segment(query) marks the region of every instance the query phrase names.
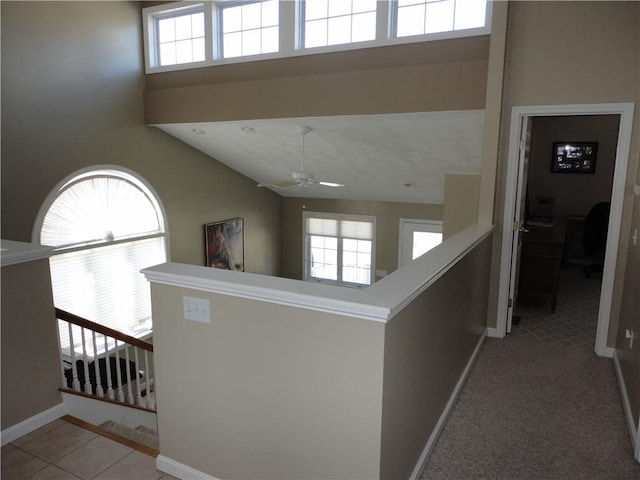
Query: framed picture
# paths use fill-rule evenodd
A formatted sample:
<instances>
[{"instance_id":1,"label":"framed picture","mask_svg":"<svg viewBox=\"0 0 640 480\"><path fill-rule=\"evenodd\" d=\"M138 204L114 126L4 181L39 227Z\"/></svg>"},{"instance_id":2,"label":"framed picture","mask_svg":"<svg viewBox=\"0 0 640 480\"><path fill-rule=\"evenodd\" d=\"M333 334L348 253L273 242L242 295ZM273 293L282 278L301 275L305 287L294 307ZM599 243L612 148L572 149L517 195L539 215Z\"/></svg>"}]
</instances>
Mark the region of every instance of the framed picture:
<instances>
[{"instance_id":1,"label":"framed picture","mask_svg":"<svg viewBox=\"0 0 640 480\"><path fill-rule=\"evenodd\" d=\"M218 268L239 271L244 271L244 230L242 218L231 219L204 225L205 235L205 249L206 265L213 268Z\"/></svg>"},{"instance_id":2,"label":"framed picture","mask_svg":"<svg viewBox=\"0 0 640 480\"><path fill-rule=\"evenodd\" d=\"M595 173L598 142L553 142L551 169L551 173L587 173L591 174Z\"/></svg>"}]
</instances>

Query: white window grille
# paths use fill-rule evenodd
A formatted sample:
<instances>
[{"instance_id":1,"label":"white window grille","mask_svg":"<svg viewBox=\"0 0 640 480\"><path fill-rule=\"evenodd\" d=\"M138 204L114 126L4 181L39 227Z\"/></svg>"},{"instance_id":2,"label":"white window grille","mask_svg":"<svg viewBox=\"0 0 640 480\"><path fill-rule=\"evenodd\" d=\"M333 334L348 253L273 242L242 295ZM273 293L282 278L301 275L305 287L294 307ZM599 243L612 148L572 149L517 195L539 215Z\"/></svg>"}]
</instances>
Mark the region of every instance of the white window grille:
<instances>
[{"instance_id":1,"label":"white window grille","mask_svg":"<svg viewBox=\"0 0 640 480\"><path fill-rule=\"evenodd\" d=\"M486 19L486 10L487 4L486 0L398 0L394 3L395 13L395 37L402 37L447 32L484 27Z\"/></svg>"},{"instance_id":2,"label":"white window grille","mask_svg":"<svg viewBox=\"0 0 640 480\"><path fill-rule=\"evenodd\" d=\"M376 36L376 16L377 4L376 0L305 0L301 9L304 19L302 31L303 33L303 48L310 48L324 46L344 44L375 40Z\"/></svg>"},{"instance_id":3,"label":"white window grille","mask_svg":"<svg viewBox=\"0 0 640 480\"><path fill-rule=\"evenodd\" d=\"M221 23L221 40L223 47L223 58L229 58L278 52L279 48L279 0L267 0L239 4L235 3L227 5L220 3L219 8Z\"/></svg>"},{"instance_id":4,"label":"white window grille","mask_svg":"<svg viewBox=\"0 0 640 480\"><path fill-rule=\"evenodd\" d=\"M370 285L373 281L375 269L375 217L369 216L345 215L339 215L320 213L304 212L303 219L305 244L304 257L305 270L303 279L350 286L363 286Z\"/></svg>"}]
</instances>

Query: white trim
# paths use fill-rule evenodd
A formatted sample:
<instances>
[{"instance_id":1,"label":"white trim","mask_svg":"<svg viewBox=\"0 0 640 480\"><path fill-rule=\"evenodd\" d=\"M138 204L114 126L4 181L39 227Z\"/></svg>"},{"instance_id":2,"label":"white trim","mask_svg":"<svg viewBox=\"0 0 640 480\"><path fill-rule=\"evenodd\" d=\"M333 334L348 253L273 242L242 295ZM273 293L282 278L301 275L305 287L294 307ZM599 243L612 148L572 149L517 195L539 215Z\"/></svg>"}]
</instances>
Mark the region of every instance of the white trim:
<instances>
[{"instance_id":1,"label":"white trim","mask_svg":"<svg viewBox=\"0 0 640 480\"><path fill-rule=\"evenodd\" d=\"M624 378L621 368L619 358L615 350L612 357L619 389L621 393L623 407L632 444L636 460L640 461L640 440L638 436L640 425L637 428L634 422L633 415Z\"/></svg>"},{"instance_id":2,"label":"white trim","mask_svg":"<svg viewBox=\"0 0 640 480\"><path fill-rule=\"evenodd\" d=\"M419 480L424 469L427 464L429 456L433 449L439 436L440 435L464 385L469 376L473 366L476 361L487 334L486 329L481 336L460 377L434 429L431 434L423 451L410 477L410 480Z\"/></svg>"},{"instance_id":3,"label":"white trim","mask_svg":"<svg viewBox=\"0 0 640 480\"><path fill-rule=\"evenodd\" d=\"M480 226L474 225L455 235L403 268L395 271L366 289L352 289L297 280L176 263L167 263L141 270L150 282L276 304L385 323L428 288L494 231L492 225Z\"/></svg>"},{"instance_id":4,"label":"white trim","mask_svg":"<svg viewBox=\"0 0 640 480\"><path fill-rule=\"evenodd\" d=\"M611 210L601 292L595 348L595 352L601 356L609 356L611 353L607 346L607 337L612 306L613 288L622 218L622 212L633 121L634 103L610 103L602 104L524 106L512 107L507 163L507 177L505 190L500 272L496 329L503 335L506 330L509 287L508 283L511 259L511 242L512 237L511 226L514 213L518 162L516 161L519 144L519 126L523 118L528 116L595 115L616 114L620 115L620 120L614 176L611 195Z\"/></svg>"},{"instance_id":5,"label":"white trim","mask_svg":"<svg viewBox=\"0 0 640 480\"><path fill-rule=\"evenodd\" d=\"M170 258L169 237L168 232L169 230L167 214L160 197L151 184L142 176L133 170L118 165L108 164L98 164L78 169L61 180L49 193L42 204L38 212L32 232L32 242L37 244L40 240L40 234L45 217L50 207L60 194L61 190L70 183L83 178L99 174L101 172L113 172L114 176L119 176L123 179L131 182L137 187L142 189L144 193L148 196L156 208L160 215L162 234L157 235L164 238L165 251L168 262Z\"/></svg>"},{"instance_id":6,"label":"white trim","mask_svg":"<svg viewBox=\"0 0 640 480\"><path fill-rule=\"evenodd\" d=\"M0 266L6 266L39 260L48 258L52 255L53 247L44 246L36 244L12 241L2 239L4 240L0 240L0 247L1 251L0 256Z\"/></svg>"},{"instance_id":7,"label":"white trim","mask_svg":"<svg viewBox=\"0 0 640 480\"><path fill-rule=\"evenodd\" d=\"M363 294L367 290L351 289L312 282L307 282L242 272L236 272L184 264L166 263L142 270L148 280L155 283L214 293L298 308L323 312L386 323L391 313L389 308L381 305L369 304Z\"/></svg>"},{"instance_id":8,"label":"white trim","mask_svg":"<svg viewBox=\"0 0 640 480\"><path fill-rule=\"evenodd\" d=\"M156 468L161 471L183 480L218 480L217 478L204 473L193 468L162 455L158 455L156 459Z\"/></svg>"},{"instance_id":9,"label":"white trim","mask_svg":"<svg viewBox=\"0 0 640 480\"><path fill-rule=\"evenodd\" d=\"M376 252L377 218L375 215L364 215L337 213L302 211L303 237L303 280L310 282L356 288L365 288L375 282L376 262ZM343 239L348 238L342 234L342 227L337 228L339 233L336 237L338 243L337 250L337 271L338 280L325 279L311 276L311 263L310 259L311 255L310 235L308 232L308 219L321 219L336 220L340 226L342 221L353 221L367 223L371 223L371 239L361 238L365 240L371 241L370 265L369 284L349 282L342 280L342 272L340 271L343 264L342 258L343 250Z\"/></svg>"},{"instance_id":10,"label":"white trim","mask_svg":"<svg viewBox=\"0 0 640 480\"><path fill-rule=\"evenodd\" d=\"M492 338L496 338L503 339L505 335L500 332L497 328L493 328L489 327L488 329L487 327L487 337Z\"/></svg>"},{"instance_id":11,"label":"white trim","mask_svg":"<svg viewBox=\"0 0 640 480\"><path fill-rule=\"evenodd\" d=\"M95 400L95 399L69 393L61 392L66 409L66 413L94 425L99 425L106 421L110 420L133 429L141 425L156 431L158 430L156 413L131 407L125 404L117 404Z\"/></svg>"},{"instance_id":12,"label":"white trim","mask_svg":"<svg viewBox=\"0 0 640 480\"><path fill-rule=\"evenodd\" d=\"M64 402L27 419L15 425L4 430L0 433L1 445L3 446L19 438L32 432L41 427L50 423L67 414L66 406Z\"/></svg>"}]
</instances>

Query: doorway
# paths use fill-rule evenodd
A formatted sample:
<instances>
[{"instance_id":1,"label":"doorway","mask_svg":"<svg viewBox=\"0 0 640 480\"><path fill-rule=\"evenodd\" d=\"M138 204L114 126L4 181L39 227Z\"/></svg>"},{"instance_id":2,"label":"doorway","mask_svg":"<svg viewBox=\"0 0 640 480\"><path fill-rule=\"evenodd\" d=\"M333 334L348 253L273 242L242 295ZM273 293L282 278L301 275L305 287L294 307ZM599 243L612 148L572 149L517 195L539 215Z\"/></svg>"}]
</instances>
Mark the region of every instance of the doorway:
<instances>
[{"instance_id":1,"label":"doorway","mask_svg":"<svg viewBox=\"0 0 640 480\"><path fill-rule=\"evenodd\" d=\"M520 151L525 148L521 126L528 124L527 119L543 117L615 115L619 117L619 125L617 143L615 147L615 163L612 182L610 216L602 274L602 286L599 304L595 346L596 354L603 356L612 356L613 350L607 346L607 340L613 293L613 286L621 225L622 207L630 143L633 108L633 104L597 104L591 105L513 107L510 128L505 206L503 221L501 269L498 305L498 316L495 336L502 337L506 336L509 316L513 309L514 286L511 281L512 271L518 264L513 246L520 239L522 225L517 223L516 214L516 198L520 198L524 192L523 173Z\"/></svg>"}]
</instances>

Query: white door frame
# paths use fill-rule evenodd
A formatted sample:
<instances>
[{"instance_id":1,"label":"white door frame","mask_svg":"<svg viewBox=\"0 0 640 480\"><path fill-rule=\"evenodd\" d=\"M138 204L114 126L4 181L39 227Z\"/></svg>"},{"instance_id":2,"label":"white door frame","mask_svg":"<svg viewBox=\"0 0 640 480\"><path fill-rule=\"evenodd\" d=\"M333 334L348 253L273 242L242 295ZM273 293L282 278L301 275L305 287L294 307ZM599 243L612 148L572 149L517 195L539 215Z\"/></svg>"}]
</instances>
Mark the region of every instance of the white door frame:
<instances>
[{"instance_id":1,"label":"white door frame","mask_svg":"<svg viewBox=\"0 0 640 480\"><path fill-rule=\"evenodd\" d=\"M613 356L613 348L609 348L607 344L613 293L613 283L615 274L621 226L623 201L624 197L632 131L634 103L613 103L607 104L525 106L512 107L512 111L509 135L508 160L504 208L498 301L496 330L490 333L502 339L506 334L507 316L509 292L509 278L511 266L512 240L512 225L518 181L518 157L520 126L524 117L595 115L620 114L620 121L611 198L611 209L600 299L595 347L596 354L608 357Z\"/></svg>"}]
</instances>

